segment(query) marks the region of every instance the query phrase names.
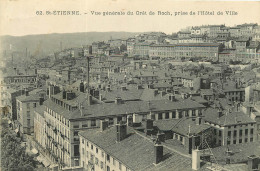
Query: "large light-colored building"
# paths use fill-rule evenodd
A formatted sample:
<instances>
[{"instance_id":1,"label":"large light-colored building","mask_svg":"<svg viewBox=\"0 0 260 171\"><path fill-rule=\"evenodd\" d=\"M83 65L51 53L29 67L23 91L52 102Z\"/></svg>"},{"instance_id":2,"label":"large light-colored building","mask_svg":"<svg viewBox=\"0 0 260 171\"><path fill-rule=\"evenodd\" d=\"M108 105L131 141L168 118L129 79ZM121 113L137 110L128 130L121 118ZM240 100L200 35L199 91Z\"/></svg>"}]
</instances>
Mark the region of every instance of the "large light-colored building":
<instances>
[{"instance_id":1,"label":"large light-colored building","mask_svg":"<svg viewBox=\"0 0 260 171\"><path fill-rule=\"evenodd\" d=\"M255 142L257 139L257 132L256 123L257 122L252 119L246 114L241 111L238 111L238 109L235 109L227 111L218 110L218 109L209 108L204 112L205 118L205 123L212 126L214 129L215 143L221 146L224 146L232 144L238 144L251 142Z\"/></svg>"},{"instance_id":2,"label":"large light-colored building","mask_svg":"<svg viewBox=\"0 0 260 171\"><path fill-rule=\"evenodd\" d=\"M34 109L38 106L43 104L44 98L44 97L39 94L29 94L28 90L27 92L26 90L25 94L16 98L17 112L18 130L19 130L21 134L26 134L31 135L34 131Z\"/></svg>"}]
</instances>

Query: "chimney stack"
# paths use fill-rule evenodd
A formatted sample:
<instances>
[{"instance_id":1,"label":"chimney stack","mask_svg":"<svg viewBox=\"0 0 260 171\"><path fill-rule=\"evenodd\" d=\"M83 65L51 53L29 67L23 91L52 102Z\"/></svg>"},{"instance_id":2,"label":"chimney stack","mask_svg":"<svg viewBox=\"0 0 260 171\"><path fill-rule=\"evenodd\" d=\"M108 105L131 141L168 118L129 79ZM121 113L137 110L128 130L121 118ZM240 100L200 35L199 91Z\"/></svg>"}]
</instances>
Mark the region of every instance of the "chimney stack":
<instances>
[{"instance_id":1,"label":"chimney stack","mask_svg":"<svg viewBox=\"0 0 260 171\"><path fill-rule=\"evenodd\" d=\"M108 121L102 120L100 120L100 130L103 131L107 129L108 127Z\"/></svg>"},{"instance_id":2,"label":"chimney stack","mask_svg":"<svg viewBox=\"0 0 260 171\"><path fill-rule=\"evenodd\" d=\"M160 142L165 142L165 133L159 133L158 131L157 138Z\"/></svg>"},{"instance_id":3,"label":"chimney stack","mask_svg":"<svg viewBox=\"0 0 260 171\"><path fill-rule=\"evenodd\" d=\"M176 99L175 100L175 95L171 94L169 96L169 100L171 101L175 101Z\"/></svg>"},{"instance_id":4,"label":"chimney stack","mask_svg":"<svg viewBox=\"0 0 260 171\"><path fill-rule=\"evenodd\" d=\"M92 103L92 96L90 95L88 95L88 105L91 105Z\"/></svg>"},{"instance_id":5,"label":"chimney stack","mask_svg":"<svg viewBox=\"0 0 260 171\"><path fill-rule=\"evenodd\" d=\"M192 169L195 170L199 170L200 168L200 151L198 149L194 149L193 151L192 149Z\"/></svg>"},{"instance_id":6,"label":"chimney stack","mask_svg":"<svg viewBox=\"0 0 260 171\"><path fill-rule=\"evenodd\" d=\"M45 98L41 97L39 99L39 104L42 105L43 105L44 99Z\"/></svg>"},{"instance_id":7,"label":"chimney stack","mask_svg":"<svg viewBox=\"0 0 260 171\"><path fill-rule=\"evenodd\" d=\"M147 119L145 122L145 129L149 129L147 130L151 129L149 130L153 129L153 120L151 119Z\"/></svg>"},{"instance_id":8,"label":"chimney stack","mask_svg":"<svg viewBox=\"0 0 260 171\"><path fill-rule=\"evenodd\" d=\"M255 171L259 169L259 166L258 166L260 162L260 160L257 156L253 155L249 156L248 157L248 170L251 171Z\"/></svg>"},{"instance_id":9,"label":"chimney stack","mask_svg":"<svg viewBox=\"0 0 260 171\"><path fill-rule=\"evenodd\" d=\"M157 164L162 161L163 157L163 147L160 142L161 141L156 140L154 147L154 156L155 160L154 158L154 164Z\"/></svg>"},{"instance_id":10,"label":"chimney stack","mask_svg":"<svg viewBox=\"0 0 260 171\"><path fill-rule=\"evenodd\" d=\"M219 109L218 112L218 117L219 119L222 115L222 110Z\"/></svg>"},{"instance_id":11,"label":"chimney stack","mask_svg":"<svg viewBox=\"0 0 260 171\"><path fill-rule=\"evenodd\" d=\"M119 142L126 138L127 132L127 125L122 123L122 121L120 121L119 124L116 125L117 135L117 142Z\"/></svg>"},{"instance_id":12,"label":"chimney stack","mask_svg":"<svg viewBox=\"0 0 260 171\"><path fill-rule=\"evenodd\" d=\"M122 104L122 98L120 97L116 97L115 102L115 104Z\"/></svg>"},{"instance_id":13,"label":"chimney stack","mask_svg":"<svg viewBox=\"0 0 260 171\"><path fill-rule=\"evenodd\" d=\"M65 90L63 90L62 94L62 98L65 99L66 99L67 94Z\"/></svg>"},{"instance_id":14,"label":"chimney stack","mask_svg":"<svg viewBox=\"0 0 260 171\"><path fill-rule=\"evenodd\" d=\"M122 86L121 89L122 91L126 91L127 90L126 86Z\"/></svg>"}]
</instances>

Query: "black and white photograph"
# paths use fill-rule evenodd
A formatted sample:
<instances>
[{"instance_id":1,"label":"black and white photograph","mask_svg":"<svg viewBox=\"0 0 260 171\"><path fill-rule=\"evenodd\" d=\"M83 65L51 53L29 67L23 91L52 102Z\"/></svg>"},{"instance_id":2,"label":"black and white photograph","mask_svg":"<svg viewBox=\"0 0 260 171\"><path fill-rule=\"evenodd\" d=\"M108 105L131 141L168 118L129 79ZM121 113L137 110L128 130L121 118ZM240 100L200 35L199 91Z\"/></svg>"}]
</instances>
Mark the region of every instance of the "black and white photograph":
<instances>
[{"instance_id":1,"label":"black and white photograph","mask_svg":"<svg viewBox=\"0 0 260 171\"><path fill-rule=\"evenodd\" d=\"M134 0L1 0L0 5L0 158L0 171L260 171L260 1L200 1L188 0L184 1Z\"/></svg>"}]
</instances>

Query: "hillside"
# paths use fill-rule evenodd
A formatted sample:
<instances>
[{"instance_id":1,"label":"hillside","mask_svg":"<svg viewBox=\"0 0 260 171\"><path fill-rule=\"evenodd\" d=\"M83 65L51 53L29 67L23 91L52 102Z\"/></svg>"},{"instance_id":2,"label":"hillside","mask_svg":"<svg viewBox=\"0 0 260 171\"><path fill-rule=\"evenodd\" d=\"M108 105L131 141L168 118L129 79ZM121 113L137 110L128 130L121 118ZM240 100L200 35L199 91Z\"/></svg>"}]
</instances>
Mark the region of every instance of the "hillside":
<instances>
[{"instance_id":1,"label":"hillside","mask_svg":"<svg viewBox=\"0 0 260 171\"><path fill-rule=\"evenodd\" d=\"M45 54L52 53L56 51L60 50L60 42L62 42L62 46L64 50L64 48L75 47L79 47L83 45L91 44L94 41L104 41L108 40L112 37L113 39L118 38L126 38L131 37L140 33L122 32L85 32L83 33L79 33L49 34L36 35L16 36L1 36L0 39L2 43L2 48L3 52L5 50L10 52L10 43L12 46L12 51L25 52L26 47L30 55Z\"/></svg>"}]
</instances>

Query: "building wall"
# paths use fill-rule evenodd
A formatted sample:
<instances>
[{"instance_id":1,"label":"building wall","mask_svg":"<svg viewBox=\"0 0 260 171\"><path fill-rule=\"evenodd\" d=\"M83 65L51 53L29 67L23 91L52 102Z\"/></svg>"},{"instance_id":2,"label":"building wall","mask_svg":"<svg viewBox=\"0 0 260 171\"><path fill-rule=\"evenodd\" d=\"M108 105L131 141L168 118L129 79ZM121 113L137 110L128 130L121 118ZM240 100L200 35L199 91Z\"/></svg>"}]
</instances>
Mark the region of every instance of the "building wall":
<instances>
[{"instance_id":1,"label":"building wall","mask_svg":"<svg viewBox=\"0 0 260 171\"><path fill-rule=\"evenodd\" d=\"M39 145L40 143L41 147L45 148L46 147L45 142L46 138L45 129L45 118L37 112L34 112L34 138Z\"/></svg>"},{"instance_id":2,"label":"building wall","mask_svg":"<svg viewBox=\"0 0 260 171\"><path fill-rule=\"evenodd\" d=\"M245 124L241 124L226 126L219 126L219 125L207 122L204 122L210 125L214 128L214 134L216 137L216 144L218 144L222 146L234 144L238 144L250 142L255 142L257 138L256 135L257 131L256 130L256 125L255 123Z\"/></svg>"},{"instance_id":3,"label":"building wall","mask_svg":"<svg viewBox=\"0 0 260 171\"><path fill-rule=\"evenodd\" d=\"M36 108L39 104L39 100L30 101L22 102L18 100L17 101L17 119L19 123L20 127L20 129L21 133L25 134L29 134L33 133L34 129L33 130L34 124L34 108Z\"/></svg>"},{"instance_id":4,"label":"building wall","mask_svg":"<svg viewBox=\"0 0 260 171\"><path fill-rule=\"evenodd\" d=\"M124 164L114 157L110 155L105 151L89 141L85 138L81 136L80 137L80 146L81 158L80 163L81 161L81 166L87 170L91 170L91 168L94 168L95 171L109 171L107 170L114 171L129 171L131 170L124 165Z\"/></svg>"}]
</instances>

